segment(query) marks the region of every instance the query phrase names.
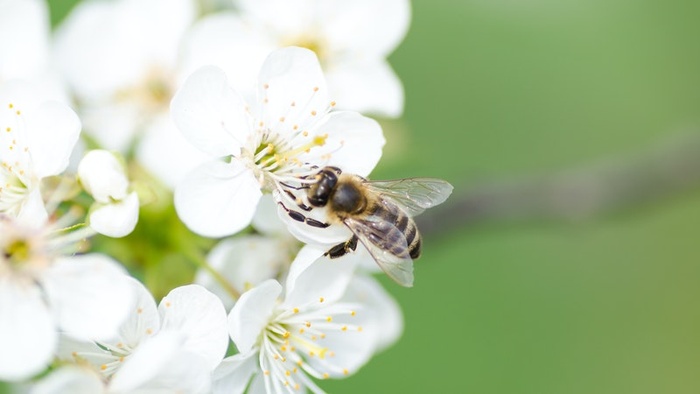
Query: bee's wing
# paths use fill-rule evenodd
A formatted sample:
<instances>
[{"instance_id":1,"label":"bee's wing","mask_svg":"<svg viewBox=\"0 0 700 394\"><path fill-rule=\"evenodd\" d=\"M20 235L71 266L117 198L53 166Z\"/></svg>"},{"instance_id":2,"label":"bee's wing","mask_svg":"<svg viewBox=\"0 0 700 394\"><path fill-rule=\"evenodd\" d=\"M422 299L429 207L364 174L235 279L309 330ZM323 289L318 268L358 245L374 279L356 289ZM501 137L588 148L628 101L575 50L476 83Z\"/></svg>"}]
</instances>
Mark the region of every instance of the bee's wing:
<instances>
[{"instance_id":1,"label":"bee's wing","mask_svg":"<svg viewBox=\"0 0 700 394\"><path fill-rule=\"evenodd\" d=\"M402 179L377 181L366 181L366 185L375 191L392 200L399 204L409 216L415 216L421 213L426 209L440 204L446 200L453 190L453 186L449 183L443 180L434 178L406 178Z\"/></svg>"},{"instance_id":2,"label":"bee's wing","mask_svg":"<svg viewBox=\"0 0 700 394\"><path fill-rule=\"evenodd\" d=\"M380 217L371 215L367 218L360 219L350 218L345 219L344 222L353 233L367 249L382 270L391 278L399 284L405 287L412 287L414 278L413 273L413 263L410 257L407 243L404 234L390 222L384 220Z\"/></svg>"}]
</instances>

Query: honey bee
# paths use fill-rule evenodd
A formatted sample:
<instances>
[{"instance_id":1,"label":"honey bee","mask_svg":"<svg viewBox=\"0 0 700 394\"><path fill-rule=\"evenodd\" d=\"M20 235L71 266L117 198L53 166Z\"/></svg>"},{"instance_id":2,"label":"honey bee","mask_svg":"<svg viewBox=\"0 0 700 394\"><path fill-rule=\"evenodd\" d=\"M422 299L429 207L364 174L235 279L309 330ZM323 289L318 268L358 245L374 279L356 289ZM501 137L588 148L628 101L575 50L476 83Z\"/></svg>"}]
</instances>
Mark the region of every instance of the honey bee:
<instances>
[{"instance_id":1,"label":"honey bee","mask_svg":"<svg viewBox=\"0 0 700 394\"><path fill-rule=\"evenodd\" d=\"M409 178L381 181L371 181L357 175L344 173L337 167L324 167L315 176L315 181L308 186L307 199L311 207L302 204L298 204L304 211L309 211L316 207L327 207L330 213L328 224L306 216L300 212L282 206L291 218L315 227L327 227L332 224L343 223L354 235L347 241L334 246L324 254L332 259L340 257L356 249L358 240L364 245L381 269L391 278L402 286L409 287L413 286L413 261L421 255L421 236L415 223L412 218L427 209L444 202L453 190L452 185L442 179L426 178Z\"/></svg>"}]
</instances>

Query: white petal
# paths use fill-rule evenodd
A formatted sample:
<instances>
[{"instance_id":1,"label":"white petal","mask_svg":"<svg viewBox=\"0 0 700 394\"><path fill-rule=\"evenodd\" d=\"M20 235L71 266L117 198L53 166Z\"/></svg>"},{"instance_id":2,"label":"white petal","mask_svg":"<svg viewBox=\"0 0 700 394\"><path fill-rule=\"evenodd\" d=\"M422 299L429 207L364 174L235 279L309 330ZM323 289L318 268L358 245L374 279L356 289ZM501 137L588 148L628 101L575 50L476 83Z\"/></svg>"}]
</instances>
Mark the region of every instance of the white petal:
<instances>
[{"instance_id":1,"label":"white petal","mask_svg":"<svg viewBox=\"0 0 700 394\"><path fill-rule=\"evenodd\" d=\"M182 349L186 338L175 331L160 333L142 344L131 354L118 371L114 374L110 383L110 393L141 393L146 394L183 392L184 393L203 393L208 392L211 382L211 370L208 366L206 360L198 354Z\"/></svg>"},{"instance_id":2,"label":"white petal","mask_svg":"<svg viewBox=\"0 0 700 394\"><path fill-rule=\"evenodd\" d=\"M317 260L320 259L326 250L315 247L311 245L306 245L299 250L299 251L291 264L285 283L285 297L288 298L290 293L294 289L297 278Z\"/></svg>"},{"instance_id":3,"label":"white petal","mask_svg":"<svg viewBox=\"0 0 700 394\"><path fill-rule=\"evenodd\" d=\"M109 203L115 200L123 200L126 196L129 182L126 176L124 166L113 153L105 150L93 150L85 154L78 167L78 176L84 188L99 202L105 204Z\"/></svg>"},{"instance_id":4,"label":"white petal","mask_svg":"<svg viewBox=\"0 0 700 394\"><path fill-rule=\"evenodd\" d=\"M42 282L52 309L55 314L60 328L76 338L95 339L107 339L115 336L118 328L125 320L134 296L124 271L116 262L107 256L96 254L84 255L57 259L44 275Z\"/></svg>"},{"instance_id":5,"label":"white petal","mask_svg":"<svg viewBox=\"0 0 700 394\"><path fill-rule=\"evenodd\" d=\"M188 142L169 116L162 116L154 120L148 127L136 148L136 157L141 164L167 186L172 189L189 173L199 165L212 158Z\"/></svg>"},{"instance_id":6,"label":"white petal","mask_svg":"<svg viewBox=\"0 0 700 394\"><path fill-rule=\"evenodd\" d=\"M213 394L242 394L249 383L253 375L260 370L258 361L259 353L255 352L251 352L247 354L237 354L231 357L224 359L218 367L213 371Z\"/></svg>"},{"instance_id":7,"label":"white petal","mask_svg":"<svg viewBox=\"0 0 700 394\"><path fill-rule=\"evenodd\" d=\"M43 379L33 386L30 392L32 394L61 394L65 393L80 394L97 394L106 392L104 384L98 375L91 370L74 366L69 366L60 368Z\"/></svg>"},{"instance_id":8,"label":"white petal","mask_svg":"<svg viewBox=\"0 0 700 394\"><path fill-rule=\"evenodd\" d=\"M193 231L201 235L212 237L219 237L232 234L241 230L249 224L262 193L258 182L251 171L237 160L233 160L229 163L217 160L201 165L186 177L175 190L174 201L177 212L181 220Z\"/></svg>"},{"instance_id":9,"label":"white petal","mask_svg":"<svg viewBox=\"0 0 700 394\"><path fill-rule=\"evenodd\" d=\"M320 12L318 19L321 25L322 35L328 42L329 46L340 52L354 52L354 58L367 57L383 57L392 52L404 38L410 22L410 4L408 0L384 0L380 1L366 0L358 0L350 2L342 0L321 1L319 8Z\"/></svg>"},{"instance_id":10,"label":"white petal","mask_svg":"<svg viewBox=\"0 0 700 394\"><path fill-rule=\"evenodd\" d=\"M105 205L98 208L91 212L89 219L91 227L99 233L107 236L117 238L125 236L131 233L134 229L138 221L139 205L139 200L136 192L132 192L124 200Z\"/></svg>"},{"instance_id":11,"label":"white petal","mask_svg":"<svg viewBox=\"0 0 700 394\"><path fill-rule=\"evenodd\" d=\"M243 294L231 311L228 318L229 330L229 334L236 345L240 353L245 354L251 351L261 332L268 323L278 298L282 291L282 287L276 280L270 279Z\"/></svg>"},{"instance_id":12,"label":"white petal","mask_svg":"<svg viewBox=\"0 0 700 394\"><path fill-rule=\"evenodd\" d=\"M380 351L394 344L400 337L403 331L403 316L399 305L394 299L381 285L377 280L369 276L361 275L357 275L352 280L343 298L343 301L359 303L363 305L363 313L371 314L371 318L364 324L363 329L376 332L376 351Z\"/></svg>"},{"instance_id":13,"label":"white petal","mask_svg":"<svg viewBox=\"0 0 700 394\"><path fill-rule=\"evenodd\" d=\"M276 50L269 55L262 66L258 79L258 95L259 99L256 119L263 121L265 125L284 136L292 133L295 124L303 131L314 124L331 106L325 79L318 60L314 52L305 48L289 47Z\"/></svg>"},{"instance_id":14,"label":"white petal","mask_svg":"<svg viewBox=\"0 0 700 394\"><path fill-rule=\"evenodd\" d=\"M129 102L123 102L115 103L95 100L91 100L83 105L80 112L84 132L94 139L98 147L118 152L123 154L127 154L133 141L142 126L143 118L143 114L138 108Z\"/></svg>"},{"instance_id":15,"label":"white petal","mask_svg":"<svg viewBox=\"0 0 700 394\"><path fill-rule=\"evenodd\" d=\"M58 336L54 322L46 305L43 300L39 287L27 282L22 281L15 282L11 276L0 279L0 346L2 353L0 360L0 380L13 381L26 379L42 371L50 362L57 343Z\"/></svg>"},{"instance_id":16,"label":"white petal","mask_svg":"<svg viewBox=\"0 0 700 394\"><path fill-rule=\"evenodd\" d=\"M272 194L264 194L261 198L255 213L252 219L252 226L259 232L268 235L288 236L289 234L285 224L279 219L277 211L278 205L274 200Z\"/></svg>"},{"instance_id":17,"label":"white petal","mask_svg":"<svg viewBox=\"0 0 700 394\"><path fill-rule=\"evenodd\" d=\"M186 74L208 64L214 65L224 70L233 88L237 91L250 103L256 102L256 86L255 82L262 64L269 53L277 47L277 43L272 31L256 21L242 19L237 13L229 12L222 12L206 16L196 23L184 39L183 46L184 70Z\"/></svg>"},{"instance_id":18,"label":"white petal","mask_svg":"<svg viewBox=\"0 0 700 394\"><path fill-rule=\"evenodd\" d=\"M350 111L337 111L329 114L326 120L313 130L309 132L314 135L328 135L325 145L312 149L307 153L300 155L299 159L304 162L317 163L339 167L345 172L366 176L373 170L381 157L385 141L381 127L375 120ZM325 158L328 154L331 158Z\"/></svg>"},{"instance_id":19,"label":"white petal","mask_svg":"<svg viewBox=\"0 0 700 394\"><path fill-rule=\"evenodd\" d=\"M175 95L171 103L171 111L172 119L188 141L199 149L215 157L238 155L241 147L244 146L251 131L251 122L246 111L246 105L237 93L229 87L225 73L219 68L212 66L206 66L199 69L190 75Z\"/></svg>"},{"instance_id":20,"label":"white petal","mask_svg":"<svg viewBox=\"0 0 700 394\"><path fill-rule=\"evenodd\" d=\"M48 57L49 36L50 26L48 15L48 8L46 2L41 0L26 0L24 1L5 1L0 4L0 36L9 38L0 41L0 80L6 80L14 78L31 78L42 72L47 65Z\"/></svg>"},{"instance_id":21,"label":"white petal","mask_svg":"<svg viewBox=\"0 0 700 394\"><path fill-rule=\"evenodd\" d=\"M284 304L291 307L305 304L320 297L331 303L341 298L353 276L358 260L354 253L346 255L342 258L332 259L319 255L320 250L306 246L292 265L293 266L286 283L287 293ZM308 260L315 256L319 256L310 264L304 269L297 273L294 269L294 264L303 263L304 259Z\"/></svg>"},{"instance_id":22,"label":"white petal","mask_svg":"<svg viewBox=\"0 0 700 394\"><path fill-rule=\"evenodd\" d=\"M370 113L388 117L400 117L404 107L404 91L402 83L386 61L380 60L368 62L347 62L333 68L326 74L330 90L338 104L338 108L348 109L364 113Z\"/></svg>"},{"instance_id":23,"label":"white petal","mask_svg":"<svg viewBox=\"0 0 700 394\"><path fill-rule=\"evenodd\" d=\"M180 286L172 291L159 303L159 312L162 320L161 333L168 331L175 331L185 336L185 342L181 345L182 349L200 355L211 371L220 363L224 356L228 347L227 316L221 300L216 296L199 285Z\"/></svg>"},{"instance_id":24,"label":"white petal","mask_svg":"<svg viewBox=\"0 0 700 394\"><path fill-rule=\"evenodd\" d=\"M47 222L48 216L40 191L38 188L30 192L23 202L22 206L17 218L20 222L29 226L32 227L38 228L42 226Z\"/></svg>"},{"instance_id":25,"label":"white petal","mask_svg":"<svg viewBox=\"0 0 700 394\"><path fill-rule=\"evenodd\" d=\"M218 272L236 289L241 292L245 291L268 279L278 279L290 264L289 249L279 238L250 235L225 240L216 245L207 256L207 260L212 268ZM228 309L233 306L235 300L204 270L199 270L195 282L205 286L220 297Z\"/></svg>"},{"instance_id":26,"label":"white petal","mask_svg":"<svg viewBox=\"0 0 700 394\"><path fill-rule=\"evenodd\" d=\"M192 0L126 0L115 2L82 2L74 9L59 27L56 36L56 53L59 64L73 86L82 98L104 98L142 82L148 72L174 69L180 38L193 19L195 11Z\"/></svg>"},{"instance_id":27,"label":"white petal","mask_svg":"<svg viewBox=\"0 0 700 394\"><path fill-rule=\"evenodd\" d=\"M292 1L284 0L270 0L266 1L252 0L238 0L236 3L242 11L249 15L253 16L261 22L267 24L267 28L271 30L280 30L285 33L289 34L294 32L301 33L305 30L314 25L315 20L316 2L312 0L296 0Z\"/></svg>"},{"instance_id":28,"label":"white petal","mask_svg":"<svg viewBox=\"0 0 700 394\"><path fill-rule=\"evenodd\" d=\"M137 280L131 277L127 277L134 295L133 301L126 318L119 328L119 336L129 347L134 348L143 340L159 332L160 328L160 318L154 298L145 286Z\"/></svg>"},{"instance_id":29,"label":"white petal","mask_svg":"<svg viewBox=\"0 0 700 394\"><path fill-rule=\"evenodd\" d=\"M28 140L29 150L32 156L34 171L39 178L59 174L67 167L71 153L78 139L81 128L81 123L76 113L66 105L58 102L46 102L37 108L31 117L27 116Z\"/></svg>"}]
</instances>

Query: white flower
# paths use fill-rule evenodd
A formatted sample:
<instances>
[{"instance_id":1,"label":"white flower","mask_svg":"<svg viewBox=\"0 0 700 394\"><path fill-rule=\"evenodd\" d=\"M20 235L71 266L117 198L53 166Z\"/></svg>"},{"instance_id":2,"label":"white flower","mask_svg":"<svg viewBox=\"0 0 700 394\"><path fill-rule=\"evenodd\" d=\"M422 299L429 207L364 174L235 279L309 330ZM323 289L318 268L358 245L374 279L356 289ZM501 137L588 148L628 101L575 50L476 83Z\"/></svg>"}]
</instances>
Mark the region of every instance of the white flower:
<instances>
[{"instance_id":1,"label":"white flower","mask_svg":"<svg viewBox=\"0 0 700 394\"><path fill-rule=\"evenodd\" d=\"M101 373L106 388L104 392L119 393L159 390L193 393L206 392L211 385L211 373L224 357L228 344L226 328L226 313L220 300L201 286L192 285L175 288L163 299L157 308L148 290L135 279L131 279L131 285L138 296L131 306L129 317L122 325L117 336L108 340L87 342L65 339L61 344L60 356L78 363L91 365Z\"/></svg>"},{"instance_id":2,"label":"white flower","mask_svg":"<svg viewBox=\"0 0 700 394\"><path fill-rule=\"evenodd\" d=\"M207 157L188 144L170 120L168 110L171 97L182 77L178 66L180 39L195 18L196 6L194 0L116 0L112 1L88 1L79 3L57 30L55 50L58 63L77 98L86 130L103 148L126 153L135 147L137 160L169 187Z\"/></svg>"},{"instance_id":3,"label":"white flower","mask_svg":"<svg viewBox=\"0 0 700 394\"><path fill-rule=\"evenodd\" d=\"M0 346L3 350L3 355L0 359L0 380L22 380L42 371L49 363L56 348L59 329L76 337L106 338L114 334L117 327L126 316L132 298L124 270L114 261L106 256L96 254L62 257L64 253L75 252L74 241L85 236L80 230L61 236L61 231L54 226L32 227L26 226L4 215L0 220Z\"/></svg>"},{"instance_id":4,"label":"white flower","mask_svg":"<svg viewBox=\"0 0 700 394\"><path fill-rule=\"evenodd\" d=\"M329 112L334 103L328 98L326 86L317 58L310 50L294 47L278 50L269 55L261 70L258 82L260 100L250 109L229 85L224 72L216 67L205 67L192 74L175 96L171 105L173 118L180 129L193 144L216 159L199 166L175 190L175 205L181 219L190 229L205 236L218 237L235 233L249 224L262 193L280 190L285 182L299 182L299 177L316 173L315 166L335 165L354 173L365 175L372 170L380 158L384 140L380 126L373 120L354 112L342 111Z\"/></svg>"},{"instance_id":5,"label":"white flower","mask_svg":"<svg viewBox=\"0 0 700 394\"><path fill-rule=\"evenodd\" d=\"M46 101L27 84L18 80L13 80L0 85L0 212L38 226L46 221L47 215L40 189L41 178L60 174L67 166L71 152L79 136L81 124L77 116L67 105L52 101Z\"/></svg>"},{"instance_id":6,"label":"white flower","mask_svg":"<svg viewBox=\"0 0 700 394\"><path fill-rule=\"evenodd\" d=\"M90 212L90 226L99 233L112 237L122 237L132 232L138 220L139 199L136 192L129 192L129 181L125 173L124 166L113 153L103 150L92 150L85 155L78 166L78 176L82 185L88 193L92 195L96 202Z\"/></svg>"},{"instance_id":7,"label":"white flower","mask_svg":"<svg viewBox=\"0 0 700 394\"><path fill-rule=\"evenodd\" d=\"M224 360L214 373L214 393L241 393L252 378L251 391L256 392L254 388L264 388L266 392L281 392L309 388L316 392L321 391L307 375L320 379L343 377L355 372L370 358L375 348L377 335L371 328L377 326L369 323L360 303L339 302L351 278L356 262L351 259L332 261L320 257L322 251L305 246L293 265L286 282L284 299L280 300L284 288L275 280L266 281L242 295L229 314L229 332L240 353Z\"/></svg>"},{"instance_id":8,"label":"white flower","mask_svg":"<svg viewBox=\"0 0 700 394\"><path fill-rule=\"evenodd\" d=\"M300 46L314 50L319 57L326 73L331 94L338 102L340 108L395 117L400 116L403 110L404 98L402 84L385 58L396 48L406 34L410 20L410 5L408 0L355 1L333 0L238 0L237 4L240 11L216 14L205 18L196 24L185 42L185 58L197 62L205 61L224 68L238 90L247 91L249 82L268 53L277 48L288 46Z\"/></svg>"},{"instance_id":9,"label":"white flower","mask_svg":"<svg viewBox=\"0 0 700 394\"><path fill-rule=\"evenodd\" d=\"M34 88L39 90L50 98L64 102L68 102L64 89L57 73L51 69L50 56L50 26L47 2L43 0L0 0L0 37L4 37L0 42L0 83L13 79L21 78L31 82Z\"/></svg>"}]
</instances>

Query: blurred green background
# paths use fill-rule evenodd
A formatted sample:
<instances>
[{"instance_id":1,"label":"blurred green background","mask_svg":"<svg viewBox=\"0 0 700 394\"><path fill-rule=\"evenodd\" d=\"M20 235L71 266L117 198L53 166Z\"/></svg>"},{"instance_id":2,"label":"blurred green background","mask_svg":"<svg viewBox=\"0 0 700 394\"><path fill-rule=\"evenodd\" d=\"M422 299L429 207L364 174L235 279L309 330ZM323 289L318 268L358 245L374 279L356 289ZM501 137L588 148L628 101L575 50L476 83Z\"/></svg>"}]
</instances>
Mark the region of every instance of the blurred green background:
<instances>
[{"instance_id":1,"label":"blurred green background","mask_svg":"<svg viewBox=\"0 0 700 394\"><path fill-rule=\"evenodd\" d=\"M580 220L560 220L532 215L526 220L481 220L466 227L453 224L442 232L426 234L423 258L417 262L415 288L403 290L383 277L384 284L397 298L405 313L405 334L398 344L373 359L360 373L343 381L324 381L322 386L332 393L700 393L700 261L699 257L700 189L690 185L681 192L640 204L634 201ZM384 122L388 140L387 152L373 177L438 176L455 184L454 202L479 190L480 185L584 167L603 158L614 159L651 151L671 138L685 138L700 129L700 3L686 0L413 0L413 19L408 36L390 60L406 87L406 113L401 120ZM54 22L60 19L75 1L51 0ZM700 169L683 167L682 178ZM647 167L631 178L647 176Z\"/></svg>"}]
</instances>

